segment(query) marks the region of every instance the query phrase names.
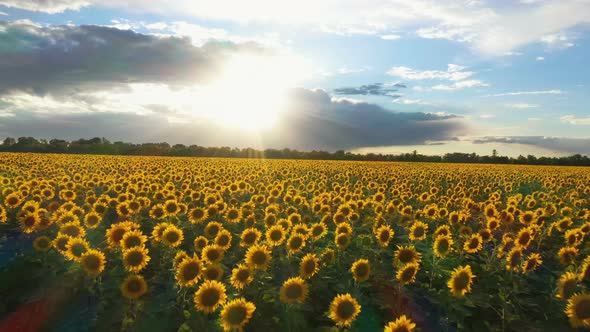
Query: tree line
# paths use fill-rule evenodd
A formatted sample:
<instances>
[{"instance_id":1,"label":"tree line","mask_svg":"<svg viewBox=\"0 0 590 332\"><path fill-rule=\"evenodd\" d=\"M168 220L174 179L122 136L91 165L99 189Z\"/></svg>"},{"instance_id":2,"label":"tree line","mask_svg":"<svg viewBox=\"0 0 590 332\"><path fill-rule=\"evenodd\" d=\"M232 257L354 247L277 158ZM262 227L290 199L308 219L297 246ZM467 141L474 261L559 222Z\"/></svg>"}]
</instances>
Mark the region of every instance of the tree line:
<instances>
[{"instance_id":1,"label":"tree line","mask_svg":"<svg viewBox=\"0 0 590 332\"><path fill-rule=\"evenodd\" d=\"M529 155L525 156L521 155L515 158L506 156L499 156L495 149L490 156L473 153L448 153L442 156L423 155L417 152L397 154L378 154L374 153L360 154L339 150L334 152L322 151L300 151L292 149L271 149L259 150L251 148L209 147L179 144L171 145L165 142L157 143L145 143L137 144L119 141L111 142L104 138L81 139L70 141L59 139L46 140L29 137L20 137L16 139L8 136L0 147L0 152L64 153L71 154L131 155L154 156L179 156L202 157L289 159L334 160L387 161L422 162L473 163L506 164L586 166L590 166L590 157L577 154L561 157L550 157Z\"/></svg>"}]
</instances>

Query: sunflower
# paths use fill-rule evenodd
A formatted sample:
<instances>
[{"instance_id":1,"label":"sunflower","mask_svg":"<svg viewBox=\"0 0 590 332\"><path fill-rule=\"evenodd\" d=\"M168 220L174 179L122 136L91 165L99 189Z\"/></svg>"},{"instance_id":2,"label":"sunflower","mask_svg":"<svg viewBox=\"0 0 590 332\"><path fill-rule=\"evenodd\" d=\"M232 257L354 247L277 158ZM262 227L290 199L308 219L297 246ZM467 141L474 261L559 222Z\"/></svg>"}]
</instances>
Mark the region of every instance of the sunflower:
<instances>
[{"instance_id":1,"label":"sunflower","mask_svg":"<svg viewBox=\"0 0 590 332\"><path fill-rule=\"evenodd\" d=\"M462 266L455 269L452 273L447 285L453 295L457 297L462 297L467 293L471 291L472 281L475 277L472 273L470 265Z\"/></svg>"},{"instance_id":2,"label":"sunflower","mask_svg":"<svg viewBox=\"0 0 590 332\"><path fill-rule=\"evenodd\" d=\"M240 246L243 247L249 247L258 242L262 235L262 234L258 229L251 227L250 227L243 230L240 237Z\"/></svg>"},{"instance_id":3,"label":"sunflower","mask_svg":"<svg viewBox=\"0 0 590 332\"><path fill-rule=\"evenodd\" d=\"M198 252L201 252L203 248L207 246L209 241L206 237L201 235L196 237L193 242L195 250Z\"/></svg>"},{"instance_id":4,"label":"sunflower","mask_svg":"<svg viewBox=\"0 0 590 332\"><path fill-rule=\"evenodd\" d=\"M369 261L366 259L357 259L352 265L350 270L351 274L352 272L353 278L356 282L360 282L368 280L369 276L370 276L371 268Z\"/></svg>"},{"instance_id":5,"label":"sunflower","mask_svg":"<svg viewBox=\"0 0 590 332\"><path fill-rule=\"evenodd\" d=\"M570 297L566 307L565 312L569 319L572 327L576 328L581 327L590 328L590 294L586 293L577 293Z\"/></svg>"},{"instance_id":6,"label":"sunflower","mask_svg":"<svg viewBox=\"0 0 590 332\"><path fill-rule=\"evenodd\" d=\"M230 279L230 283L234 288L241 291L244 287L252 282L254 278L254 273L251 268L244 264L239 264L232 270L232 274Z\"/></svg>"},{"instance_id":7,"label":"sunflower","mask_svg":"<svg viewBox=\"0 0 590 332\"><path fill-rule=\"evenodd\" d=\"M241 210L240 210L236 208L229 208L226 213L225 216L226 220L231 223L239 223L242 217L242 215Z\"/></svg>"},{"instance_id":8,"label":"sunflower","mask_svg":"<svg viewBox=\"0 0 590 332\"><path fill-rule=\"evenodd\" d=\"M209 238L215 238L215 237L218 233L220 231L223 229L223 225L221 223L212 221L212 222L207 223L204 230L205 235Z\"/></svg>"},{"instance_id":9,"label":"sunflower","mask_svg":"<svg viewBox=\"0 0 590 332\"><path fill-rule=\"evenodd\" d=\"M351 240L351 239L350 235L343 233L342 234L338 234L335 239L335 243L338 248L340 249L344 249L350 244Z\"/></svg>"},{"instance_id":10,"label":"sunflower","mask_svg":"<svg viewBox=\"0 0 590 332\"><path fill-rule=\"evenodd\" d=\"M212 264L218 263L224 258L225 252L220 246L213 244L204 247L201 254L201 258L206 262Z\"/></svg>"},{"instance_id":11,"label":"sunflower","mask_svg":"<svg viewBox=\"0 0 590 332\"><path fill-rule=\"evenodd\" d=\"M279 225L272 225L266 232L266 242L272 247L281 245L285 240L286 238L286 231Z\"/></svg>"},{"instance_id":12,"label":"sunflower","mask_svg":"<svg viewBox=\"0 0 590 332\"><path fill-rule=\"evenodd\" d=\"M208 280L203 283L195 293L194 298L194 303L196 310L206 313L210 313L214 312L217 308L225 302L227 298L226 293L226 289L223 283L215 280Z\"/></svg>"},{"instance_id":13,"label":"sunflower","mask_svg":"<svg viewBox=\"0 0 590 332\"><path fill-rule=\"evenodd\" d=\"M561 264L565 266L571 265L574 264L576 256L578 255L579 251L577 248L573 247L562 247L558 252L558 256Z\"/></svg>"},{"instance_id":14,"label":"sunflower","mask_svg":"<svg viewBox=\"0 0 590 332\"><path fill-rule=\"evenodd\" d=\"M201 261L196 257L190 258L185 258L177 265L175 277L178 284L182 287L190 287L196 285L203 271L203 265Z\"/></svg>"},{"instance_id":15,"label":"sunflower","mask_svg":"<svg viewBox=\"0 0 590 332\"><path fill-rule=\"evenodd\" d=\"M142 275L130 275L123 282L120 287L122 293L124 297L131 300L135 300L139 298L147 292L148 288L147 282L145 280Z\"/></svg>"},{"instance_id":16,"label":"sunflower","mask_svg":"<svg viewBox=\"0 0 590 332\"><path fill-rule=\"evenodd\" d=\"M223 308L220 315L221 321L221 325L225 332L236 330L242 331L244 326L246 325L251 318L256 308L256 306L251 302L246 301L244 298L239 298L226 303Z\"/></svg>"},{"instance_id":17,"label":"sunflower","mask_svg":"<svg viewBox=\"0 0 590 332\"><path fill-rule=\"evenodd\" d=\"M384 331L385 332L409 332L413 331L416 326L416 324L410 319L405 315L402 315L394 321L390 322L385 326Z\"/></svg>"},{"instance_id":18,"label":"sunflower","mask_svg":"<svg viewBox=\"0 0 590 332\"><path fill-rule=\"evenodd\" d=\"M540 255L536 253L531 253L527 258L522 264L522 273L528 273L533 271L539 267L539 265L543 264L543 260L541 259L541 255Z\"/></svg>"},{"instance_id":19,"label":"sunflower","mask_svg":"<svg viewBox=\"0 0 590 332\"><path fill-rule=\"evenodd\" d=\"M571 272L566 272L562 274L557 283L557 291L556 298L567 300L575 293L577 286L577 281L578 277L575 273Z\"/></svg>"},{"instance_id":20,"label":"sunflower","mask_svg":"<svg viewBox=\"0 0 590 332\"><path fill-rule=\"evenodd\" d=\"M343 223L338 224L336 227L335 233L338 235L341 234L352 235L353 230L351 225L348 223L343 222Z\"/></svg>"},{"instance_id":21,"label":"sunflower","mask_svg":"<svg viewBox=\"0 0 590 332\"><path fill-rule=\"evenodd\" d=\"M335 261L335 251L332 249L327 249L322 253L321 258L323 265L329 265L334 263Z\"/></svg>"},{"instance_id":22,"label":"sunflower","mask_svg":"<svg viewBox=\"0 0 590 332\"><path fill-rule=\"evenodd\" d=\"M7 213L5 208L1 205L0 206L0 223L4 223L6 222L8 218L7 217Z\"/></svg>"},{"instance_id":23,"label":"sunflower","mask_svg":"<svg viewBox=\"0 0 590 332\"><path fill-rule=\"evenodd\" d=\"M311 237L315 240L319 240L321 238L327 233L327 229L326 224L322 222L318 222L318 223L313 224L310 229L310 233Z\"/></svg>"},{"instance_id":24,"label":"sunflower","mask_svg":"<svg viewBox=\"0 0 590 332\"><path fill-rule=\"evenodd\" d=\"M99 213L92 211L85 215L84 222L85 226L92 229L97 227L102 221L102 217Z\"/></svg>"},{"instance_id":25,"label":"sunflower","mask_svg":"<svg viewBox=\"0 0 590 332\"><path fill-rule=\"evenodd\" d=\"M184 238L184 234L182 230L177 227L173 225L168 225L163 232L161 239L163 243L167 244L169 246L174 247L178 247L182 242Z\"/></svg>"},{"instance_id":26,"label":"sunflower","mask_svg":"<svg viewBox=\"0 0 590 332\"><path fill-rule=\"evenodd\" d=\"M442 258L446 256L447 254L453 250L452 247L454 243L453 239L449 236L445 235L438 235L435 240L433 246L433 252L436 257Z\"/></svg>"},{"instance_id":27,"label":"sunflower","mask_svg":"<svg viewBox=\"0 0 590 332\"><path fill-rule=\"evenodd\" d=\"M113 247L118 246L119 246L121 240L126 232L131 230L131 229L128 224L122 223L115 223L117 224L112 224L106 233L106 236L108 244Z\"/></svg>"},{"instance_id":28,"label":"sunflower","mask_svg":"<svg viewBox=\"0 0 590 332\"><path fill-rule=\"evenodd\" d=\"M166 201L163 206L165 213L166 216L170 217L174 216L180 212L180 208L178 202L175 200L171 199Z\"/></svg>"},{"instance_id":29,"label":"sunflower","mask_svg":"<svg viewBox=\"0 0 590 332\"><path fill-rule=\"evenodd\" d=\"M330 305L329 312L329 317L335 322L337 326L342 327L350 327L352 323L360 313L361 307L358 303L349 293L337 295L333 300Z\"/></svg>"},{"instance_id":30,"label":"sunflower","mask_svg":"<svg viewBox=\"0 0 590 332\"><path fill-rule=\"evenodd\" d=\"M142 231L137 230L133 230L125 233L122 238L120 242L122 250L126 250L135 247L142 247L147 241L147 237L140 232Z\"/></svg>"},{"instance_id":31,"label":"sunflower","mask_svg":"<svg viewBox=\"0 0 590 332\"><path fill-rule=\"evenodd\" d=\"M472 234L469 239L465 241L463 248L467 253L475 253L479 252L482 248L483 239L481 235L476 233L477 234Z\"/></svg>"},{"instance_id":32,"label":"sunflower","mask_svg":"<svg viewBox=\"0 0 590 332\"><path fill-rule=\"evenodd\" d=\"M285 303L289 304L298 303L300 304L304 302L309 292L309 287L302 278L298 277L293 277L295 278L290 278L284 282L280 290L280 300Z\"/></svg>"},{"instance_id":33,"label":"sunflower","mask_svg":"<svg viewBox=\"0 0 590 332\"><path fill-rule=\"evenodd\" d=\"M150 210L149 215L154 219L164 219L166 216L166 211L164 205L160 204L155 204Z\"/></svg>"},{"instance_id":34,"label":"sunflower","mask_svg":"<svg viewBox=\"0 0 590 332\"><path fill-rule=\"evenodd\" d=\"M90 275L94 277L98 275L103 272L105 267L106 261L105 255L101 251L93 249L90 249L80 256L80 263L86 272Z\"/></svg>"},{"instance_id":35,"label":"sunflower","mask_svg":"<svg viewBox=\"0 0 590 332\"><path fill-rule=\"evenodd\" d=\"M409 236L410 240L414 241L419 240L424 240L426 237L427 232L428 228L428 225L420 221L415 221L410 229L410 231Z\"/></svg>"},{"instance_id":36,"label":"sunflower","mask_svg":"<svg viewBox=\"0 0 590 332\"><path fill-rule=\"evenodd\" d=\"M48 236L39 236L34 240L33 244L33 248L38 251L42 252L46 252L50 250L53 246L52 241Z\"/></svg>"},{"instance_id":37,"label":"sunflower","mask_svg":"<svg viewBox=\"0 0 590 332\"><path fill-rule=\"evenodd\" d=\"M218 233L214 240L214 242L224 250L228 250L231 246L231 244L232 236L230 232L224 229Z\"/></svg>"},{"instance_id":38,"label":"sunflower","mask_svg":"<svg viewBox=\"0 0 590 332\"><path fill-rule=\"evenodd\" d=\"M79 238L71 238L67 241L65 255L69 260L79 261L81 257L90 247L89 243L85 239Z\"/></svg>"},{"instance_id":39,"label":"sunflower","mask_svg":"<svg viewBox=\"0 0 590 332\"><path fill-rule=\"evenodd\" d=\"M126 270L135 273L139 272L146 267L149 262L151 258L148 255L148 249L141 247L135 247L123 251L123 263Z\"/></svg>"},{"instance_id":40,"label":"sunflower","mask_svg":"<svg viewBox=\"0 0 590 332\"><path fill-rule=\"evenodd\" d=\"M4 200L4 205L10 208L15 208L22 203L23 199L19 193L11 193L6 196Z\"/></svg>"},{"instance_id":41,"label":"sunflower","mask_svg":"<svg viewBox=\"0 0 590 332\"><path fill-rule=\"evenodd\" d=\"M72 237L69 236L64 234L58 234L58 236L52 241L53 247L54 247L61 253L65 256L67 249L67 244Z\"/></svg>"},{"instance_id":42,"label":"sunflower","mask_svg":"<svg viewBox=\"0 0 590 332\"><path fill-rule=\"evenodd\" d=\"M521 247L525 250L529 245L533 239L533 233L530 227L526 227L526 228L521 229L517 235L516 240L516 245Z\"/></svg>"},{"instance_id":43,"label":"sunflower","mask_svg":"<svg viewBox=\"0 0 590 332\"><path fill-rule=\"evenodd\" d=\"M523 256L523 249L519 247L515 247L509 251L507 256L506 259L506 269L508 270L512 270L517 271L521 267Z\"/></svg>"},{"instance_id":44,"label":"sunflower","mask_svg":"<svg viewBox=\"0 0 590 332\"><path fill-rule=\"evenodd\" d=\"M26 212L23 216L19 218L19 220L20 226L23 232L27 234L31 233L36 230L41 220L40 216L36 213Z\"/></svg>"},{"instance_id":45,"label":"sunflower","mask_svg":"<svg viewBox=\"0 0 590 332\"><path fill-rule=\"evenodd\" d=\"M590 280L590 256L589 256L585 258L581 266L581 267L579 275L579 281L581 281L586 280L586 281Z\"/></svg>"},{"instance_id":46,"label":"sunflower","mask_svg":"<svg viewBox=\"0 0 590 332\"><path fill-rule=\"evenodd\" d=\"M198 224L203 222L207 217L206 213L207 213L205 209L198 207L195 208L189 211L188 216L188 220L193 224Z\"/></svg>"},{"instance_id":47,"label":"sunflower","mask_svg":"<svg viewBox=\"0 0 590 332\"><path fill-rule=\"evenodd\" d=\"M173 260L173 266L177 267L184 259L189 259L190 257L187 253L187 252L183 250L180 250L176 252L176 253Z\"/></svg>"},{"instance_id":48,"label":"sunflower","mask_svg":"<svg viewBox=\"0 0 590 332\"><path fill-rule=\"evenodd\" d=\"M392 228L388 225L382 225L375 230L375 235L381 247L387 247L394 236L395 233Z\"/></svg>"},{"instance_id":49,"label":"sunflower","mask_svg":"<svg viewBox=\"0 0 590 332\"><path fill-rule=\"evenodd\" d=\"M419 264L417 263L410 263L405 265L400 269L396 275L396 278L402 285L411 283L415 281L415 278L417 273L419 269Z\"/></svg>"},{"instance_id":50,"label":"sunflower","mask_svg":"<svg viewBox=\"0 0 590 332\"><path fill-rule=\"evenodd\" d=\"M411 263L419 263L421 260L421 255L416 249L414 246L398 246L398 250L395 253L394 262L398 262L404 265Z\"/></svg>"},{"instance_id":51,"label":"sunflower","mask_svg":"<svg viewBox=\"0 0 590 332\"><path fill-rule=\"evenodd\" d=\"M286 244L287 248L288 254L291 255L300 251L306 245L305 238L302 234L295 233L288 239Z\"/></svg>"},{"instance_id":52,"label":"sunflower","mask_svg":"<svg viewBox=\"0 0 590 332\"><path fill-rule=\"evenodd\" d=\"M319 271L319 259L314 253L309 253L303 257L300 263L299 270L299 274L301 278L305 279L309 279Z\"/></svg>"},{"instance_id":53,"label":"sunflower","mask_svg":"<svg viewBox=\"0 0 590 332\"><path fill-rule=\"evenodd\" d=\"M218 281L222 279L224 274L224 270L220 264L208 264L203 272L203 275L206 280L216 280Z\"/></svg>"},{"instance_id":54,"label":"sunflower","mask_svg":"<svg viewBox=\"0 0 590 332\"><path fill-rule=\"evenodd\" d=\"M246 253L246 263L252 268L258 270L266 270L272 258L271 253L268 249L266 245L254 245L249 248Z\"/></svg>"}]
</instances>

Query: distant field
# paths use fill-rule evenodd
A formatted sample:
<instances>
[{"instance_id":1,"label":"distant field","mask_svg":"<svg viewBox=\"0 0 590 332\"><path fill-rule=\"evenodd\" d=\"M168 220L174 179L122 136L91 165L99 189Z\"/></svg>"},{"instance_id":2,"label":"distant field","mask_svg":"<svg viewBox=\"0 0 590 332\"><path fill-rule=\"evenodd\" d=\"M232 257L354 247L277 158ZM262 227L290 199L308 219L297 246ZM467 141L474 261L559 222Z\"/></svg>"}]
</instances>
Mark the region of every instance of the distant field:
<instances>
[{"instance_id":1,"label":"distant field","mask_svg":"<svg viewBox=\"0 0 590 332\"><path fill-rule=\"evenodd\" d=\"M587 236L590 231L590 168L530 166L320 161L12 154L0 155L0 329L80 331L233 331L401 331L414 329L424 331L564 331L590 326L590 248Z\"/></svg>"}]
</instances>

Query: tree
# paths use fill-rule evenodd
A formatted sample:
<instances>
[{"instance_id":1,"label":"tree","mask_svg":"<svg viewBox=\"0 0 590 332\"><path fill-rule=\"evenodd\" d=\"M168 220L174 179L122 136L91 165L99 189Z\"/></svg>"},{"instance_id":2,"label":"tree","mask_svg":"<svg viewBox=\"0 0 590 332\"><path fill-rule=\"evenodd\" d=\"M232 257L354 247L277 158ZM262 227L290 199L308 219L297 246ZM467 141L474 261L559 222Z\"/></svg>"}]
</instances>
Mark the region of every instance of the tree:
<instances>
[{"instance_id":1,"label":"tree","mask_svg":"<svg viewBox=\"0 0 590 332\"><path fill-rule=\"evenodd\" d=\"M3 142L4 147L8 147L13 145L16 144L16 140L14 138L10 137L6 137L6 138Z\"/></svg>"}]
</instances>

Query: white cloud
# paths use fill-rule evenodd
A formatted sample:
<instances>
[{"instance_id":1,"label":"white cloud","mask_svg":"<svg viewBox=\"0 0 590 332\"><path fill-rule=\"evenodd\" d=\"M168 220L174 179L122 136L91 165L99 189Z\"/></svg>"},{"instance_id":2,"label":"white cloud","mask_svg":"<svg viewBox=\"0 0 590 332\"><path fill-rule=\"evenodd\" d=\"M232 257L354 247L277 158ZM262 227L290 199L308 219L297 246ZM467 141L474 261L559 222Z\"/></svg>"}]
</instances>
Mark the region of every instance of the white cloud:
<instances>
[{"instance_id":1,"label":"white cloud","mask_svg":"<svg viewBox=\"0 0 590 332\"><path fill-rule=\"evenodd\" d=\"M368 70L368 68L367 67L361 68L352 68L345 66L340 68L336 71L340 74L352 74L364 72Z\"/></svg>"},{"instance_id":2,"label":"white cloud","mask_svg":"<svg viewBox=\"0 0 590 332\"><path fill-rule=\"evenodd\" d=\"M476 33L465 27L431 27L427 28L422 28L417 30L416 33L419 37L427 39L444 39L461 42L471 42L476 37Z\"/></svg>"},{"instance_id":3,"label":"white cloud","mask_svg":"<svg viewBox=\"0 0 590 332\"><path fill-rule=\"evenodd\" d=\"M545 94L551 95L558 94L562 94L562 90L543 90L541 91L525 91L509 92L497 94L488 95L485 97L492 97L509 96L530 95L547 95Z\"/></svg>"},{"instance_id":4,"label":"white cloud","mask_svg":"<svg viewBox=\"0 0 590 332\"><path fill-rule=\"evenodd\" d=\"M394 103L408 105L432 105L431 103L423 101L424 100L418 99L411 99L403 98L399 98L392 101Z\"/></svg>"},{"instance_id":5,"label":"white cloud","mask_svg":"<svg viewBox=\"0 0 590 332\"><path fill-rule=\"evenodd\" d=\"M573 38L565 33L561 32L563 33L549 34L541 37L540 40L541 42L551 49L563 49L575 46L575 44L572 42Z\"/></svg>"},{"instance_id":6,"label":"white cloud","mask_svg":"<svg viewBox=\"0 0 590 332\"><path fill-rule=\"evenodd\" d=\"M436 85L431 88L434 90L450 91L454 90L466 88L477 87L486 87L490 85L479 80L465 80L463 81L456 82L450 85Z\"/></svg>"},{"instance_id":7,"label":"white cloud","mask_svg":"<svg viewBox=\"0 0 590 332\"><path fill-rule=\"evenodd\" d=\"M536 56L536 61L543 61L546 59L542 56L538 56L537 58Z\"/></svg>"},{"instance_id":8,"label":"white cloud","mask_svg":"<svg viewBox=\"0 0 590 332\"><path fill-rule=\"evenodd\" d=\"M4 12L1 12L0 10L0 16L8 16L8 14Z\"/></svg>"},{"instance_id":9,"label":"white cloud","mask_svg":"<svg viewBox=\"0 0 590 332\"><path fill-rule=\"evenodd\" d=\"M489 55L502 55L516 50L522 46L544 40L550 43L555 40L566 46L572 43L569 37L565 40L560 36L572 29L590 22L590 1L584 0L556 1L542 1L528 0L526 5L508 1L440 0L327 0L323 1L311 0L288 1L262 0L239 1L231 0L197 0L191 1L143 0L0 0L0 4L24 9L54 13L70 9L76 10L87 5L122 9L134 12L147 12L170 15L180 14L186 17L196 17L212 21L250 22L300 26L314 30L347 35L354 34L386 34L390 31L414 31L423 38L440 38L469 43L476 51Z\"/></svg>"},{"instance_id":10,"label":"white cloud","mask_svg":"<svg viewBox=\"0 0 590 332\"><path fill-rule=\"evenodd\" d=\"M512 104L506 104L505 106L510 108L519 109L525 109L536 108L540 106L536 104L520 103L514 103Z\"/></svg>"},{"instance_id":11,"label":"white cloud","mask_svg":"<svg viewBox=\"0 0 590 332\"><path fill-rule=\"evenodd\" d=\"M384 35L381 35L380 38L384 40L396 40L401 38L401 36L394 34L388 34Z\"/></svg>"},{"instance_id":12,"label":"white cloud","mask_svg":"<svg viewBox=\"0 0 590 332\"><path fill-rule=\"evenodd\" d=\"M59 13L68 10L77 10L90 4L92 0L0 0L0 4L9 7L23 9L27 10L32 11L44 12L52 14Z\"/></svg>"},{"instance_id":13,"label":"white cloud","mask_svg":"<svg viewBox=\"0 0 590 332\"><path fill-rule=\"evenodd\" d=\"M488 114L483 114L479 116L479 117L483 119L488 119L496 117L494 116L496 115Z\"/></svg>"},{"instance_id":14,"label":"white cloud","mask_svg":"<svg viewBox=\"0 0 590 332\"><path fill-rule=\"evenodd\" d=\"M573 115L567 115L560 117L561 122L562 122L574 125L590 125L590 117L584 118L579 118Z\"/></svg>"},{"instance_id":15,"label":"white cloud","mask_svg":"<svg viewBox=\"0 0 590 332\"><path fill-rule=\"evenodd\" d=\"M463 71L466 67L461 66L454 64L448 64L448 67L446 71L432 70L418 70L407 67L401 66L391 68L387 73L387 74L391 76L395 76L410 80L416 80L437 79L444 80L457 81L465 79L475 74L475 72L467 71Z\"/></svg>"}]
</instances>

